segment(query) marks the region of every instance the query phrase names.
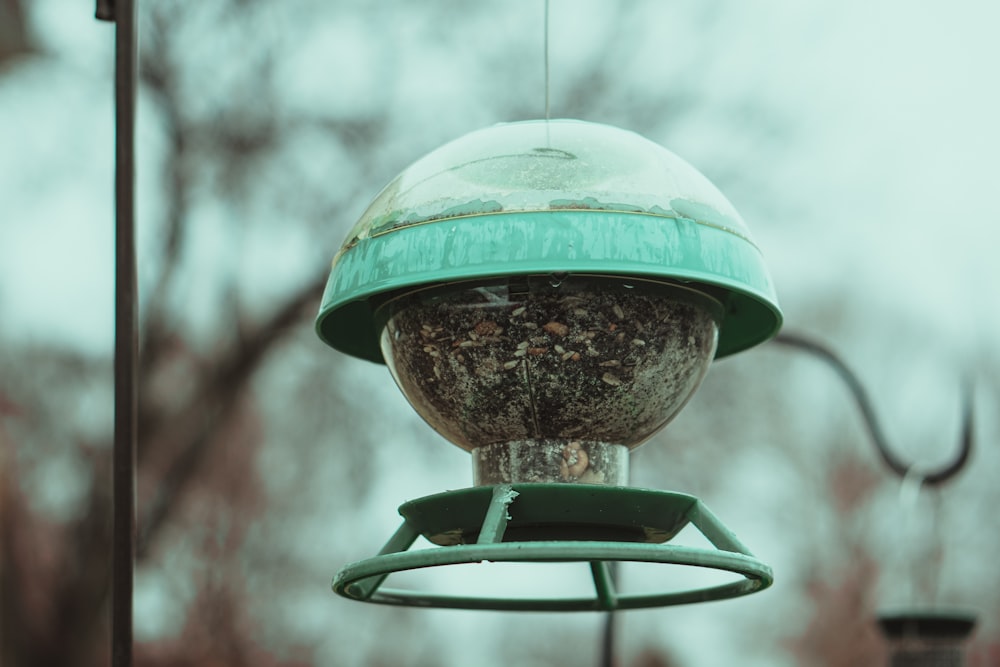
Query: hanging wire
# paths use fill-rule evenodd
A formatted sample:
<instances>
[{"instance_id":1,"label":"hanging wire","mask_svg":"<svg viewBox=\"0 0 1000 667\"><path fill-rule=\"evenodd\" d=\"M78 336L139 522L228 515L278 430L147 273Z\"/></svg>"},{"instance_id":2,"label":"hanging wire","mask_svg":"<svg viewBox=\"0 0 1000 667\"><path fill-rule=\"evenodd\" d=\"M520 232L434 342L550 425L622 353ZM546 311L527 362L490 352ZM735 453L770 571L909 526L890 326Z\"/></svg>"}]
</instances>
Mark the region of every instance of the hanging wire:
<instances>
[{"instance_id":1,"label":"hanging wire","mask_svg":"<svg viewBox=\"0 0 1000 667\"><path fill-rule=\"evenodd\" d=\"M940 563L943 558L942 545L938 539L927 539L927 535L921 535L921 528L938 526L941 510L941 493L923 493L925 501L922 508L918 504L923 489L921 473L913 471L901 479L897 497L898 506L901 511L898 520L894 554L900 569L907 572L901 584L897 584L901 602L913 605L936 601L940 578L939 567L926 568L929 563Z\"/></svg>"},{"instance_id":2,"label":"hanging wire","mask_svg":"<svg viewBox=\"0 0 1000 667\"><path fill-rule=\"evenodd\" d=\"M549 0L544 0L544 16L543 29L544 33L543 46L544 79L545 97L545 117L546 121L550 120L550 77L549 54L549 17L550 13L549 8Z\"/></svg>"},{"instance_id":3,"label":"hanging wire","mask_svg":"<svg viewBox=\"0 0 1000 667\"><path fill-rule=\"evenodd\" d=\"M913 464L906 463L892 451L877 419L867 393L857 376L831 349L802 335L781 333L773 341L809 353L823 361L833 369L849 388L860 411L871 439L881 459L892 472L903 479L918 480L918 485L936 486L942 484L956 475L968 462L973 442L973 407L972 392L968 384L962 386L963 422L958 451L950 461L932 470L918 471Z\"/></svg>"},{"instance_id":4,"label":"hanging wire","mask_svg":"<svg viewBox=\"0 0 1000 667\"><path fill-rule=\"evenodd\" d=\"M134 184L135 178L134 149L137 58L135 0L97 0L96 18L116 23L115 47L115 254L114 435L112 475L113 529L111 555L111 663L113 667L131 667L133 643L132 611L136 526L135 497L135 460L137 433L137 382L138 348Z\"/></svg>"}]
</instances>

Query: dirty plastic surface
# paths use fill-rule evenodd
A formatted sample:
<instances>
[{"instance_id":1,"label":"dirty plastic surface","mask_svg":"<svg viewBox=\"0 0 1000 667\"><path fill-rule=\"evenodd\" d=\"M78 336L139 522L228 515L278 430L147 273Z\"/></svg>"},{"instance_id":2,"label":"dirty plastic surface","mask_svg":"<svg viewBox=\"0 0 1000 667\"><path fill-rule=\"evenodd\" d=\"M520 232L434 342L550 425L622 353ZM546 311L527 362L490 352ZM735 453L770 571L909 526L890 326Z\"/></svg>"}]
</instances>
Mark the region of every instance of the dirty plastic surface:
<instances>
[{"instance_id":1,"label":"dirty plastic surface","mask_svg":"<svg viewBox=\"0 0 1000 667\"><path fill-rule=\"evenodd\" d=\"M459 285L401 295L380 307L382 351L395 380L416 411L445 438L467 450L532 440L548 454L530 459L522 449L514 457L523 463L511 465L511 446L477 456L477 473L486 484L507 481L575 481L617 484L623 479L621 456L594 449L599 444L636 447L665 426L697 389L715 353L719 304L701 294L675 286L644 281L624 281L591 276L575 277L536 276L475 287Z\"/></svg>"},{"instance_id":2,"label":"dirty plastic surface","mask_svg":"<svg viewBox=\"0 0 1000 667\"><path fill-rule=\"evenodd\" d=\"M498 124L468 134L437 149L409 167L381 191L349 235L349 241L382 234L395 229L443 219L520 211L561 210L602 210L688 218L714 226L751 241L749 230L733 206L706 177L673 153L635 133L610 126L573 120L538 121Z\"/></svg>"}]
</instances>

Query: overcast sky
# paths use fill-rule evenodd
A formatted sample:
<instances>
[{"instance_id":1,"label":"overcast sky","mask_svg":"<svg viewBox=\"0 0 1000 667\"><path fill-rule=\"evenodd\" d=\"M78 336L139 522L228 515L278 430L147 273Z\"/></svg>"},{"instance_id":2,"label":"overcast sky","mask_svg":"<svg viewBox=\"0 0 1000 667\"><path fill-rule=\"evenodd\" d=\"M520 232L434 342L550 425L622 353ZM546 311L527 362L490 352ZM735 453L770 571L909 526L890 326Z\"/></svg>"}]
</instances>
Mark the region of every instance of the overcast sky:
<instances>
[{"instance_id":1,"label":"overcast sky","mask_svg":"<svg viewBox=\"0 0 1000 667\"><path fill-rule=\"evenodd\" d=\"M1000 48L992 32L1000 10L990 2L871 3L851 0L830 5L770 1L732 3L721 16L720 49L734 57L718 57L702 73L705 90L719 98L745 96L749 90L796 123L794 141L777 162L764 160L756 166L779 200L770 207L729 191L765 251L782 296L791 306L805 289L838 287L903 301L911 311L936 313L931 328L973 343L997 338L1000 317L988 305L1000 282L993 249L998 239L995 157L1000 151L1000 96L994 83ZM0 303L6 335L78 340L81 344L106 346L109 341L111 142L110 83L106 80L113 28L90 19L87 3L39 1L41 37L49 48L72 58L72 68L43 62L20 69L0 81L0 146L0 185L5 211L0 233ZM573 66L574 37L597 29L615 3L595 1L593 11L553 1L553 114L559 115L560 68ZM694 116L662 136L651 136L695 164L716 165L727 150L742 150L731 128L713 128L711 117ZM634 67L621 74L641 84L645 66L653 73L671 69L670 56L659 52L643 60L640 50ZM683 45L698 37L674 27L666 35Z\"/></svg>"}]
</instances>

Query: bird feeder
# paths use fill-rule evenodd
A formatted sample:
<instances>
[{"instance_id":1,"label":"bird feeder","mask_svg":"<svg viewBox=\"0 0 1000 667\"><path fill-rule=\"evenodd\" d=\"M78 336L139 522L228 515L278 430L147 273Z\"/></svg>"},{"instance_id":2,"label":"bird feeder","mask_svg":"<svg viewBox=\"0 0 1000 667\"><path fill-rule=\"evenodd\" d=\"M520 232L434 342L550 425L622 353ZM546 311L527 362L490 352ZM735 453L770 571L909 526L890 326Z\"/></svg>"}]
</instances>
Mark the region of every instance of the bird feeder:
<instances>
[{"instance_id":1,"label":"bird feeder","mask_svg":"<svg viewBox=\"0 0 1000 667\"><path fill-rule=\"evenodd\" d=\"M404 522L379 555L344 567L333 580L334 591L349 598L392 604L493 609L597 610L660 606L743 595L769 586L773 575L697 498L683 494L628 487L629 453L664 427L696 391L712 360L746 349L773 336L782 318L761 254L736 210L704 176L674 154L636 134L605 125L569 120L506 123L467 134L420 159L386 186L366 210L335 257L316 324L319 337L340 352L387 365L399 388L422 418L444 438L472 454L474 486L407 502L399 508ZM437 595L382 587L388 574L405 570L484 561L590 563L595 595L586 598L500 599ZM725 570L742 575L735 582L707 588L630 596L617 593L606 564L615 561L670 563ZM715 549L674 546L669 541L688 523L703 532ZM420 535L441 548L408 551Z\"/></svg>"},{"instance_id":2,"label":"bird feeder","mask_svg":"<svg viewBox=\"0 0 1000 667\"><path fill-rule=\"evenodd\" d=\"M962 667L964 663L965 645L976 625L975 615L962 612L946 612L936 611L932 613L918 613L912 612L882 615L879 619L879 625L884 637L888 640L890 650L889 667Z\"/></svg>"}]
</instances>

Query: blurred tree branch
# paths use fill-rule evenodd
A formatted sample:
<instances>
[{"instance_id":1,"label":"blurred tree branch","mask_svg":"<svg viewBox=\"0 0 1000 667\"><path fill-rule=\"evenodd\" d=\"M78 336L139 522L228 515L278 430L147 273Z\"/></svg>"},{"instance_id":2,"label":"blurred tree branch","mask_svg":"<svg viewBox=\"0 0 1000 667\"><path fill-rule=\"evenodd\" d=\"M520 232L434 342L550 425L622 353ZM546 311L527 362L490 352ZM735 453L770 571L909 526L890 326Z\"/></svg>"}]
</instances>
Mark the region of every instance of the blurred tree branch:
<instances>
[{"instance_id":1,"label":"blurred tree branch","mask_svg":"<svg viewBox=\"0 0 1000 667\"><path fill-rule=\"evenodd\" d=\"M176 83L176 64L171 59L170 41L172 33L163 12L153 12L150 20L152 29L145 31L140 44L142 50L139 59L141 84L155 102L163 121L167 147L164 190L166 209L163 219L164 227L162 249L158 256L159 266L148 297L144 299L148 306L147 320L143 329L140 377L144 377L158 360L170 329L165 304L172 278L181 256L190 202L190 168L188 154L188 129L184 122L181 107L182 101ZM140 401L145 393L140 390Z\"/></svg>"},{"instance_id":2,"label":"blurred tree branch","mask_svg":"<svg viewBox=\"0 0 1000 667\"><path fill-rule=\"evenodd\" d=\"M7 67L12 65L19 58L33 53L37 50L33 45L25 10L24 0L0 0L0 74Z\"/></svg>"},{"instance_id":3,"label":"blurred tree branch","mask_svg":"<svg viewBox=\"0 0 1000 667\"><path fill-rule=\"evenodd\" d=\"M235 423L247 419L241 403L252 379L277 344L314 314L326 280L326 263L319 263L306 282L291 292L263 318L251 318L240 310L238 299L230 298L232 330L220 333L216 351L210 359L200 359L190 351L186 333L176 325L169 298L182 264L191 225L192 193L203 175L205 160L247 173L248 160L263 161L279 146L288 129L266 114L246 125L223 118L196 118L184 109L191 101L180 86L185 64L177 58L183 47L174 41L178 23L186 19L177 9L158 5L151 9L142 43L142 84L155 108L164 139L162 235L150 289L142 301L148 306L142 332L139 477L142 488L137 555L140 564L147 558L163 530L187 504L184 500L210 467L209 453L220 449ZM4 664L48 666L101 664L106 648L106 609L109 591L110 498L109 467L104 456L107 444L91 446L89 491L76 518L61 526L40 518L19 488L13 459L0 470L3 522L0 586L3 593L0 646ZM6 0L0 6L0 58L24 51L26 27L22 5ZM326 131L345 132L345 143L357 146L358 126L340 128L323 120ZM269 659L259 663L234 653L240 664L279 664ZM252 466L240 485L254 484ZM213 482L215 495L234 492ZM223 597L235 605L236 588ZM261 79L262 95L268 96L267 81ZM178 379L177 366L182 363L186 373ZM298 194L322 198L322 192ZM252 462L252 450L244 453Z\"/></svg>"},{"instance_id":4,"label":"blurred tree branch","mask_svg":"<svg viewBox=\"0 0 1000 667\"><path fill-rule=\"evenodd\" d=\"M151 544L170 517L185 489L198 472L206 454L218 433L231 417L240 395L271 349L294 326L313 314L325 284L326 275L303 287L264 322L242 336L205 375L205 380L184 407L160 423L147 424L148 436L141 439L143 450L167 447L176 452L166 470L159 476L147 509L143 512L137 544L137 559L145 557Z\"/></svg>"}]
</instances>

